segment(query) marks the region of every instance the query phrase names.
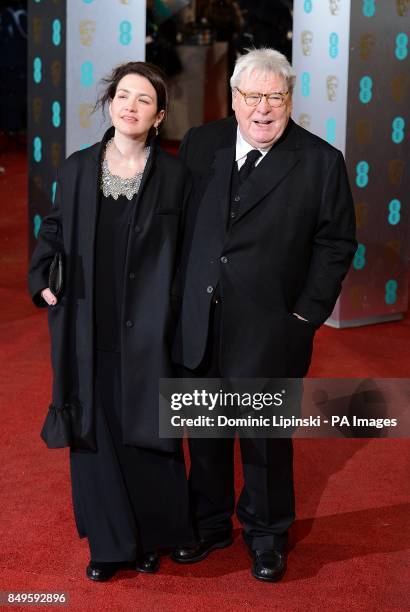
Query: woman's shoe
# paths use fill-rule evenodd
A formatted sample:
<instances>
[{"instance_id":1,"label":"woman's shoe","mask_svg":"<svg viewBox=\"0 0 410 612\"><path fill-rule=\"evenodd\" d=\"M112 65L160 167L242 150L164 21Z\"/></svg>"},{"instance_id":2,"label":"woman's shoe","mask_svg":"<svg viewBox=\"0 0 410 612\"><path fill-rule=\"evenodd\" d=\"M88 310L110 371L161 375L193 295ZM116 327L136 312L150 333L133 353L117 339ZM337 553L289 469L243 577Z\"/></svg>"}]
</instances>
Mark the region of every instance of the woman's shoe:
<instances>
[{"instance_id":1,"label":"woman's shoe","mask_svg":"<svg viewBox=\"0 0 410 612\"><path fill-rule=\"evenodd\" d=\"M90 562L86 569L86 575L90 580L103 582L108 580L114 576L119 568L120 567L118 563L100 562L102 563L96 562L90 561Z\"/></svg>"},{"instance_id":2,"label":"woman's shoe","mask_svg":"<svg viewBox=\"0 0 410 612\"><path fill-rule=\"evenodd\" d=\"M160 564L160 558L157 552L150 552L148 553L144 553L141 557L136 564L136 570L143 573L154 573L158 571Z\"/></svg>"}]
</instances>

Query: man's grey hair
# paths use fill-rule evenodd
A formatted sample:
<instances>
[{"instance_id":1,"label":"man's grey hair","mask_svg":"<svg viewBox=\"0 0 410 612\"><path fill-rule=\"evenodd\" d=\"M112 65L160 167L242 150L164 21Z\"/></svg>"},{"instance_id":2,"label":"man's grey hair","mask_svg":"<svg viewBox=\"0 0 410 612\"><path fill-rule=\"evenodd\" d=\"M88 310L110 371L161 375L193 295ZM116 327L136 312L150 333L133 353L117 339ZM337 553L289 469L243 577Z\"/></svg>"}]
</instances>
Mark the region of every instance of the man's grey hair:
<instances>
[{"instance_id":1,"label":"man's grey hair","mask_svg":"<svg viewBox=\"0 0 410 612\"><path fill-rule=\"evenodd\" d=\"M262 48L260 49L247 49L247 53L237 59L233 73L230 80L230 85L232 89L240 86L241 79L244 73L250 74L253 72L257 72L265 74L270 73L280 75L285 79L287 89L292 95L296 77L296 73L291 65L283 54L271 48Z\"/></svg>"}]
</instances>

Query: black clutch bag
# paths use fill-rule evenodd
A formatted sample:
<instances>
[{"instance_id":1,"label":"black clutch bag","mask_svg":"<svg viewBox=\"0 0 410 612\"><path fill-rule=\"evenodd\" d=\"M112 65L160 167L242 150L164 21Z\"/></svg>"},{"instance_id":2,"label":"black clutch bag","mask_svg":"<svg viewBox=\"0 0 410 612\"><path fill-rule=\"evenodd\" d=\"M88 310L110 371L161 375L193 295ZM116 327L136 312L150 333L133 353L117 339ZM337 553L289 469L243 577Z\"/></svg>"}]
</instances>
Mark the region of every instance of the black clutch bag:
<instances>
[{"instance_id":1,"label":"black clutch bag","mask_svg":"<svg viewBox=\"0 0 410 612\"><path fill-rule=\"evenodd\" d=\"M49 275L49 287L52 293L56 296L61 295L63 288L63 279L64 275L63 270L63 256L61 252L57 252L54 257L52 262L50 266Z\"/></svg>"}]
</instances>

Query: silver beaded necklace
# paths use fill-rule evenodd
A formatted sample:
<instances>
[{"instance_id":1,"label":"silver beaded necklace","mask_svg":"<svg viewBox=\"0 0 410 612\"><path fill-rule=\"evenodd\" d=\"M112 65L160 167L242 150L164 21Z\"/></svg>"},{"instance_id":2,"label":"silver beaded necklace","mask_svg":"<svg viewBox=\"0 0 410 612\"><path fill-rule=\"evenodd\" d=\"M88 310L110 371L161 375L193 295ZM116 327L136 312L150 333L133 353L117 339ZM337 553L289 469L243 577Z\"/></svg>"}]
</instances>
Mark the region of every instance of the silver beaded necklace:
<instances>
[{"instance_id":1,"label":"silver beaded necklace","mask_svg":"<svg viewBox=\"0 0 410 612\"><path fill-rule=\"evenodd\" d=\"M106 155L107 155L107 150L114 140L112 137L107 143L105 149L104 158L102 163L102 167L100 187L105 197L112 196L116 201L120 195L125 195L129 201L138 193L141 183L144 171L138 172L132 177L128 178L123 178L110 172ZM144 148L145 158L144 169L150 152L150 147L148 146Z\"/></svg>"}]
</instances>

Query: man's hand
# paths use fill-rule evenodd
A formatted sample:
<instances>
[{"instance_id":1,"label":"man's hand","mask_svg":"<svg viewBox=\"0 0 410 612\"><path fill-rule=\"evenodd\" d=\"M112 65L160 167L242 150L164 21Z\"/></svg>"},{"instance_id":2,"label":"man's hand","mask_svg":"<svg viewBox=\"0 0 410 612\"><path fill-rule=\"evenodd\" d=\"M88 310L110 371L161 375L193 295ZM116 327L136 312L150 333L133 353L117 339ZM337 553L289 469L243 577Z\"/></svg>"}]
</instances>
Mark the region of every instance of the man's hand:
<instances>
[{"instance_id":1,"label":"man's hand","mask_svg":"<svg viewBox=\"0 0 410 612\"><path fill-rule=\"evenodd\" d=\"M42 290L41 294L42 298L46 301L49 306L53 306L57 304L57 299L55 295L53 294L49 288L45 288L47 289Z\"/></svg>"}]
</instances>

